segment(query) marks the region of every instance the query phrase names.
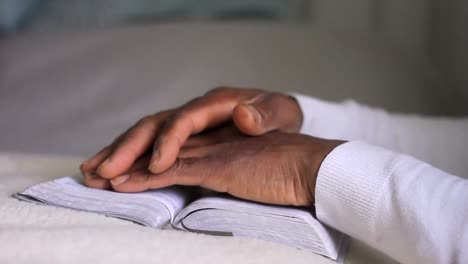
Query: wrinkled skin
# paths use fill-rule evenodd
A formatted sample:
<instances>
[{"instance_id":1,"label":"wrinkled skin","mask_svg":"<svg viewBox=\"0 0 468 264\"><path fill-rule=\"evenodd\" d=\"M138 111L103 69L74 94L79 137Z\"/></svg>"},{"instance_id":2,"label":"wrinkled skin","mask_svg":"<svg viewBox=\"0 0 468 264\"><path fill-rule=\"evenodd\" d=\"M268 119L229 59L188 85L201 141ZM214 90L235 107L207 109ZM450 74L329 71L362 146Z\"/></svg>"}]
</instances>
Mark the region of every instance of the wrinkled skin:
<instances>
[{"instance_id":1,"label":"wrinkled skin","mask_svg":"<svg viewBox=\"0 0 468 264\"><path fill-rule=\"evenodd\" d=\"M158 113L144 118L117 139L110 145L82 164L81 170L89 187L105 189L111 188L119 192L135 192L175 185L187 185L200 186L219 192L226 192L244 199L273 204L305 206L313 205L316 177L321 163L328 153L343 142L315 138L297 133L302 123L302 113L296 101L286 95L253 89L220 88L210 91L204 96L193 100L179 108Z\"/></svg>"}]
</instances>

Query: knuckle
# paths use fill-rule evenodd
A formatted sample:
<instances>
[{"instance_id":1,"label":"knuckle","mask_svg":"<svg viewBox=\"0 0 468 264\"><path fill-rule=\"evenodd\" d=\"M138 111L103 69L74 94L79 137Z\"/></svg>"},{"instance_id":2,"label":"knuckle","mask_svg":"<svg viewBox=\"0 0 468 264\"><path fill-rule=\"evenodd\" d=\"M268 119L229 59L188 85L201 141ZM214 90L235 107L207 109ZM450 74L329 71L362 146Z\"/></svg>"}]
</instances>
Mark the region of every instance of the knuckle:
<instances>
[{"instance_id":1,"label":"knuckle","mask_svg":"<svg viewBox=\"0 0 468 264\"><path fill-rule=\"evenodd\" d=\"M172 123L174 123L178 121L182 121L188 118L189 116L189 114L187 110L182 110L180 111L179 111L175 113L174 114L171 118Z\"/></svg>"},{"instance_id":2,"label":"knuckle","mask_svg":"<svg viewBox=\"0 0 468 264\"><path fill-rule=\"evenodd\" d=\"M266 119L277 115L275 114L278 108L282 106L284 104L284 100L283 95L282 95L278 93L264 93L258 101L257 107L256 107L263 119Z\"/></svg>"},{"instance_id":3,"label":"knuckle","mask_svg":"<svg viewBox=\"0 0 468 264\"><path fill-rule=\"evenodd\" d=\"M154 122L154 117L150 115L149 115L147 116L146 116L142 118L137 122L136 126L145 126L151 124L155 123Z\"/></svg>"},{"instance_id":4,"label":"knuckle","mask_svg":"<svg viewBox=\"0 0 468 264\"><path fill-rule=\"evenodd\" d=\"M275 92L276 93L271 93L268 98L270 103L274 104L272 105L277 105L282 104L288 102L288 97L283 94Z\"/></svg>"},{"instance_id":5,"label":"knuckle","mask_svg":"<svg viewBox=\"0 0 468 264\"><path fill-rule=\"evenodd\" d=\"M180 115L180 111L178 111L174 113L167 117L164 123L164 127L167 129L173 126L174 122L175 124L179 118Z\"/></svg>"},{"instance_id":6,"label":"knuckle","mask_svg":"<svg viewBox=\"0 0 468 264\"><path fill-rule=\"evenodd\" d=\"M175 113L174 113L170 118L166 124L166 127L165 132L171 131L172 132L177 131L177 128L184 127L182 128L191 130L195 127L194 126L193 120L189 112L184 110L182 110Z\"/></svg>"},{"instance_id":7,"label":"knuckle","mask_svg":"<svg viewBox=\"0 0 468 264\"><path fill-rule=\"evenodd\" d=\"M185 169L186 165L186 164L183 159L177 158L175 162L174 161L174 165L173 167L175 171L180 171L184 169ZM177 173L176 174L177 176Z\"/></svg>"}]
</instances>

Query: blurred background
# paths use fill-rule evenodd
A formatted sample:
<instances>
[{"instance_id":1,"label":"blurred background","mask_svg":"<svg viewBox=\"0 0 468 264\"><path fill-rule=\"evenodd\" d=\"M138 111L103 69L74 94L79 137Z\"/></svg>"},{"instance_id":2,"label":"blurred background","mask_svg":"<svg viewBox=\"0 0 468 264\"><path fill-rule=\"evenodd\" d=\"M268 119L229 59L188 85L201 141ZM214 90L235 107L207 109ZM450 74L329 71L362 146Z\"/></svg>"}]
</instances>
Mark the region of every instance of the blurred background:
<instances>
[{"instance_id":1,"label":"blurred background","mask_svg":"<svg viewBox=\"0 0 468 264\"><path fill-rule=\"evenodd\" d=\"M0 151L79 154L86 155L97 150L142 116L180 104L219 85L231 85L265 88L284 92L297 91L328 100L352 99L391 111L432 115L459 116L468 114L468 1L460 0L288 0L158 0L0 0L0 121L3 131L0 140Z\"/></svg>"}]
</instances>

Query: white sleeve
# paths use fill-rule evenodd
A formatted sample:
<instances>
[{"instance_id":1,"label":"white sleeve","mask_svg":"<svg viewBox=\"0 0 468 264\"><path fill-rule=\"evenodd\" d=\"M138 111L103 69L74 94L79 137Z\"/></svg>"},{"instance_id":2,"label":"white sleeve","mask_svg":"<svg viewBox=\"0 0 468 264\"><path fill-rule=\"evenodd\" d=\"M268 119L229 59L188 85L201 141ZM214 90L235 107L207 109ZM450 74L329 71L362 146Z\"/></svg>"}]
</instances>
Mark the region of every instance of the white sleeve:
<instances>
[{"instance_id":1,"label":"white sleeve","mask_svg":"<svg viewBox=\"0 0 468 264\"><path fill-rule=\"evenodd\" d=\"M359 142L349 142L341 145L331 152L323 162L318 174L315 195L317 219L370 245L403 263L468 263L468 180L444 172L414 158L378 147Z\"/></svg>"},{"instance_id":2,"label":"white sleeve","mask_svg":"<svg viewBox=\"0 0 468 264\"><path fill-rule=\"evenodd\" d=\"M341 139L349 141L358 140L410 155L453 174L468 177L468 118L451 119L447 118L431 118L414 115L391 114L383 110L358 104L352 101L346 101L342 103L335 103L323 101L318 99L297 94L292 94L298 102L303 112L304 118L301 133L323 138Z\"/></svg>"}]
</instances>

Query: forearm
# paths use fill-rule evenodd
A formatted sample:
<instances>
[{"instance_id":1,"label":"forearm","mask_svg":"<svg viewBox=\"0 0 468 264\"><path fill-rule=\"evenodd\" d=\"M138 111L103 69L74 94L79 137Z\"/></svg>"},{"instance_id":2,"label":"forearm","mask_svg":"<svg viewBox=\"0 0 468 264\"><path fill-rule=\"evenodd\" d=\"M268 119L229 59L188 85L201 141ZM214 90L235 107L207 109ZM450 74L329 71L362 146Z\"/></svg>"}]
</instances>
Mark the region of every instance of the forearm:
<instances>
[{"instance_id":1,"label":"forearm","mask_svg":"<svg viewBox=\"0 0 468 264\"><path fill-rule=\"evenodd\" d=\"M303 112L303 122L301 133L323 138L328 138L346 140L358 140L410 155L451 173L462 176L468 176L468 122L468 118L463 119L431 118L412 115L391 114L381 109L372 108L349 101L341 103L332 103L301 95L294 94Z\"/></svg>"},{"instance_id":2,"label":"forearm","mask_svg":"<svg viewBox=\"0 0 468 264\"><path fill-rule=\"evenodd\" d=\"M468 259L468 221L468 181L444 172L411 157L359 142L349 142L338 147L328 155L322 164L317 179L315 197L317 217L321 221L356 238L361 240L404 263L462 263Z\"/></svg>"}]
</instances>

